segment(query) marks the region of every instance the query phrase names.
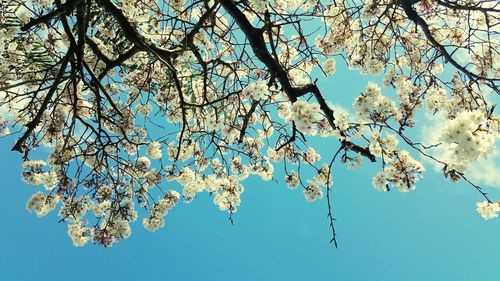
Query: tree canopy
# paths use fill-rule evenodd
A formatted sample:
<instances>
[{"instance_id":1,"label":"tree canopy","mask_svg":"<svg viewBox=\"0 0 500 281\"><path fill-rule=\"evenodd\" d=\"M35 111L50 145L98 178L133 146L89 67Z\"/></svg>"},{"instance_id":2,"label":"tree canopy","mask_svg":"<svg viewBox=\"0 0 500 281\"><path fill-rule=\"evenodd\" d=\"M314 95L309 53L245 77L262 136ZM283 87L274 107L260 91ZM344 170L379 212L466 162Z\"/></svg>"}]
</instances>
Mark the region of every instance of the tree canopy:
<instances>
[{"instance_id":1,"label":"tree canopy","mask_svg":"<svg viewBox=\"0 0 500 281\"><path fill-rule=\"evenodd\" d=\"M2 0L0 11L0 137L15 136L13 149L23 156L22 178L27 184L44 186L30 198L25 207L41 217L58 207L61 221L68 222L68 233L76 247L90 242L108 246L131 235L130 222L140 219L147 230L154 231L164 226L167 212L179 202L190 203L201 191L211 195L215 205L232 219L238 209L245 179L253 174L267 181L274 179L293 189L301 188L306 201L326 199L333 244L337 244L330 194L335 185L333 163L344 163L354 170L367 162L373 162L381 168L373 177L373 187L380 191L398 190L405 193L414 190L425 169L423 160L441 168L444 177L454 181L465 181L478 192L477 212L486 219L498 217L500 204L466 175L473 162L494 153L500 134L500 120L495 114L494 100L498 98L500 75L500 3L496 0L302 0L142 0L138 1L124 0ZM384 78L367 84L363 92L353 98L353 113L333 107L335 89L322 89L317 82L335 74L337 66ZM412 128L424 122L422 113L438 116L442 123L437 138L423 142L411 133ZM317 137L332 144L330 153L319 154L306 140ZM45 146L46 159L33 159L33 152ZM285 178L274 178L275 168L285 171ZM382 87L393 89L383 93Z\"/></svg>"}]
</instances>

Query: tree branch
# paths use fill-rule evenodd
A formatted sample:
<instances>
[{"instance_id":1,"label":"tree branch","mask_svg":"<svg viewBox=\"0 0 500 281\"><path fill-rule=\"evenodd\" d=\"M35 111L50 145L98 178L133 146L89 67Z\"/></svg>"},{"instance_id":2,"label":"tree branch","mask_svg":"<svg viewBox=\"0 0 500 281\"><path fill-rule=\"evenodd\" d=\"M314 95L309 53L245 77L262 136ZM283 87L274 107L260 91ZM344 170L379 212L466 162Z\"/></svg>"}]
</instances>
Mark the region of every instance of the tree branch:
<instances>
[{"instance_id":1,"label":"tree branch","mask_svg":"<svg viewBox=\"0 0 500 281\"><path fill-rule=\"evenodd\" d=\"M33 27L40 24L45 23L47 23L52 19L60 15L65 13L69 13L72 10L78 5L79 5L82 0L68 0L67 2L61 5L55 10L45 15L43 15L37 18L31 18L29 22L23 26L21 27L21 31L27 31Z\"/></svg>"},{"instance_id":2,"label":"tree branch","mask_svg":"<svg viewBox=\"0 0 500 281\"><path fill-rule=\"evenodd\" d=\"M251 117L255 111L257 106L258 106L259 102L260 101L256 100L252 103L251 107L248 112L245 116L240 133L239 139L238 142L241 143L243 142L244 136L245 135L248 124Z\"/></svg>"},{"instance_id":3,"label":"tree branch","mask_svg":"<svg viewBox=\"0 0 500 281\"><path fill-rule=\"evenodd\" d=\"M267 49L265 41L263 37L263 29L260 29L253 27L244 14L238 8L232 0L219 0L219 1L226 11L231 15L245 35L248 40L253 51L256 56L261 62L265 64L270 72L276 75L285 93L291 102L294 103L298 97L308 93L313 93L332 128L336 130L336 124L335 126L333 111L327 104L318 87L314 84L310 84L300 88L296 88L292 86L287 73L277 60L274 59ZM371 154L368 148L364 148L354 144L350 141L340 140L343 146L347 149L357 152L370 159L370 161L375 162L375 156Z\"/></svg>"},{"instance_id":4,"label":"tree branch","mask_svg":"<svg viewBox=\"0 0 500 281\"><path fill-rule=\"evenodd\" d=\"M413 8L410 2L406 0L402 0L401 3L403 10L410 20L414 22L421 27L427 39L434 47L438 49L445 59L458 69L471 78L492 81L500 81L500 78L491 78L476 74L470 71L463 66L458 63L450 54L443 45L442 45L434 38L426 21L421 17L418 14Z\"/></svg>"},{"instance_id":5,"label":"tree branch","mask_svg":"<svg viewBox=\"0 0 500 281\"><path fill-rule=\"evenodd\" d=\"M55 80L52 85L44 99L36 115L33 120L26 125L27 129L21 137L15 144L11 150L16 151L23 153L24 151L23 146L28 137L29 137L40 122L43 115L52 97L56 91L60 81L64 74L70 58L74 52L72 46L70 48L64 57L62 61L61 66Z\"/></svg>"}]
</instances>

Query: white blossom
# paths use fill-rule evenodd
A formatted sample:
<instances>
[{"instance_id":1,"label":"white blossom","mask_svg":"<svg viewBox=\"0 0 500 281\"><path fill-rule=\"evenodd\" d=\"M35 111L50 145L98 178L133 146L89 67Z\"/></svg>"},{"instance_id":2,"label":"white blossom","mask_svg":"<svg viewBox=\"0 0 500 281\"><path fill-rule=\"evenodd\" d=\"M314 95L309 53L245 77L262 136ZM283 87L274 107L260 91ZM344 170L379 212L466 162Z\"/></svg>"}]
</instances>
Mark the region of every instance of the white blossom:
<instances>
[{"instance_id":1,"label":"white blossom","mask_svg":"<svg viewBox=\"0 0 500 281\"><path fill-rule=\"evenodd\" d=\"M152 159L158 159L162 157L161 144L158 142L152 142L148 147L147 153L151 158Z\"/></svg>"},{"instance_id":2,"label":"white blossom","mask_svg":"<svg viewBox=\"0 0 500 281\"><path fill-rule=\"evenodd\" d=\"M91 238L90 234L90 230L84 226L83 225L81 221L78 221L71 224L68 224L68 234L72 241L74 246L79 247L84 246Z\"/></svg>"},{"instance_id":3,"label":"white blossom","mask_svg":"<svg viewBox=\"0 0 500 281\"><path fill-rule=\"evenodd\" d=\"M292 104L292 118L296 125L298 130L304 133L314 134L314 126L320 119L319 113L320 111L319 105L306 102L306 101L299 100Z\"/></svg>"},{"instance_id":4,"label":"white blossom","mask_svg":"<svg viewBox=\"0 0 500 281\"><path fill-rule=\"evenodd\" d=\"M329 76L335 73L336 69L336 60L333 58L329 58L323 62L322 68L326 75L327 76Z\"/></svg>"},{"instance_id":5,"label":"white blossom","mask_svg":"<svg viewBox=\"0 0 500 281\"><path fill-rule=\"evenodd\" d=\"M485 201L481 202L477 202L477 212L486 220L487 220L498 217L498 216L500 212L500 203L488 202L489 201Z\"/></svg>"},{"instance_id":6,"label":"white blossom","mask_svg":"<svg viewBox=\"0 0 500 281\"><path fill-rule=\"evenodd\" d=\"M323 197L323 192L318 184L312 181L308 181L308 185L304 191L304 196L307 201L310 202L314 201Z\"/></svg>"}]
</instances>

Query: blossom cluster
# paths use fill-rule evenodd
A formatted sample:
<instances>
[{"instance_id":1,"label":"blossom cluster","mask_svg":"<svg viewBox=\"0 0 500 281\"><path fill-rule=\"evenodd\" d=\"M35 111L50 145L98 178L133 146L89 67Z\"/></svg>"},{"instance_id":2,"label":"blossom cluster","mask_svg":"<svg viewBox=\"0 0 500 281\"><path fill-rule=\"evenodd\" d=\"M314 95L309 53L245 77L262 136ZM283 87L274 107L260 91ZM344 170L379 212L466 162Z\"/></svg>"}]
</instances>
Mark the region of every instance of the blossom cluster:
<instances>
[{"instance_id":1,"label":"blossom cluster","mask_svg":"<svg viewBox=\"0 0 500 281\"><path fill-rule=\"evenodd\" d=\"M480 157L487 157L493 151L495 143L495 136L486 125L488 119L481 110L470 111L464 110L457 114L455 118L447 121L442 129L441 139L448 147L448 153L445 160L449 165L451 169L460 172L464 172L472 162L476 160Z\"/></svg>"},{"instance_id":2,"label":"blossom cluster","mask_svg":"<svg viewBox=\"0 0 500 281\"><path fill-rule=\"evenodd\" d=\"M22 177L23 181L27 183L32 185L36 185L43 184L46 190L50 190L54 189L58 181L58 177L56 171L44 171L43 168L47 165L44 161L38 160L33 160L31 161L25 161L23 164L23 168Z\"/></svg>"},{"instance_id":3,"label":"blossom cluster","mask_svg":"<svg viewBox=\"0 0 500 281\"><path fill-rule=\"evenodd\" d=\"M333 58L329 58L323 62L322 68L324 72L327 76L329 76L335 73L336 69L336 60Z\"/></svg>"},{"instance_id":4,"label":"blossom cluster","mask_svg":"<svg viewBox=\"0 0 500 281\"><path fill-rule=\"evenodd\" d=\"M8 135L10 132L8 125L8 123L3 116L0 116L0 137L2 137Z\"/></svg>"},{"instance_id":5,"label":"blossom cluster","mask_svg":"<svg viewBox=\"0 0 500 281\"><path fill-rule=\"evenodd\" d=\"M320 121L320 116L319 114L320 110L319 105L314 103L310 103L306 101L299 100L293 103L291 111L292 113L292 119L297 127L297 129L303 133L313 134L315 131L315 124Z\"/></svg>"},{"instance_id":6,"label":"blossom cluster","mask_svg":"<svg viewBox=\"0 0 500 281\"><path fill-rule=\"evenodd\" d=\"M161 144L158 142L152 142L148 147L147 154L153 159L158 159L162 157Z\"/></svg>"},{"instance_id":7,"label":"blossom cluster","mask_svg":"<svg viewBox=\"0 0 500 281\"><path fill-rule=\"evenodd\" d=\"M255 11L256 12L262 14L266 11L267 7L267 0L251 0L250 3L252 7Z\"/></svg>"},{"instance_id":8,"label":"blossom cluster","mask_svg":"<svg viewBox=\"0 0 500 281\"><path fill-rule=\"evenodd\" d=\"M498 217L500 213L500 202L492 202L485 201L481 202L477 202L477 212L486 220L487 220Z\"/></svg>"},{"instance_id":9,"label":"blossom cluster","mask_svg":"<svg viewBox=\"0 0 500 281\"><path fill-rule=\"evenodd\" d=\"M415 189L415 184L422 176L425 169L421 162L416 160L405 150L397 150L398 139L392 134L388 134L384 139L379 132L375 131L372 135L371 141L369 147L371 152L376 156L381 158L384 163L383 170L376 174L372 179L372 183L375 188L380 191L389 191L389 183L399 190L405 192Z\"/></svg>"},{"instance_id":10,"label":"blossom cluster","mask_svg":"<svg viewBox=\"0 0 500 281\"><path fill-rule=\"evenodd\" d=\"M245 98L250 98L254 100L258 100L263 99L265 98L269 91L266 82L260 79L256 81L249 84L244 88L242 92L242 96Z\"/></svg>"},{"instance_id":11,"label":"blossom cluster","mask_svg":"<svg viewBox=\"0 0 500 281\"><path fill-rule=\"evenodd\" d=\"M47 196L41 192L36 192L38 193L33 194L31 198L27 201L26 208L27 210L35 212L35 213L38 217L42 217L46 215L56 207L60 199L61 198L57 195L51 196Z\"/></svg>"},{"instance_id":12,"label":"blossom cluster","mask_svg":"<svg viewBox=\"0 0 500 281\"><path fill-rule=\"evenodd\" d=\"M178 201L180 197L179 193L175 191L169 191L165 197L160 199L153 207L150 211L150 216L143 219L143 224L146 229L150 231L155 231L160 228L164 226L165 222L164 221L164 217L168 214L168 210L175 206Z\"/></svg>"},{"instance_id":13,"label":"blossom cluster","mask_svg":"<svg viewBox=\"0 0 500 281\"><path fill-rule=\"evenodd\" d=\"M394 101L387 97L381 94L381 88L377 84L370 82L367 87L363 94L355 99L353 105L361 121L366 122L372 121L373 122L384 122L391 118L397 121L402 117L396 106Z\"/></svg>"}]
</instances>

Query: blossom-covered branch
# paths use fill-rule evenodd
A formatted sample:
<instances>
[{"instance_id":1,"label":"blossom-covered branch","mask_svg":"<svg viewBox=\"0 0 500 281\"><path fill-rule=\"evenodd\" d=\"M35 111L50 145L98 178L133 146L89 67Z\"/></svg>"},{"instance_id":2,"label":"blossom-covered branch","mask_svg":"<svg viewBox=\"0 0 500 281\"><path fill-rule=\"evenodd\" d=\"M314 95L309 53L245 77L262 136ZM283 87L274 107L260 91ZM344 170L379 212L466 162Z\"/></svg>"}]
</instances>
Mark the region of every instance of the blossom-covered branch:
<instances>
[{"instance_id":1,"label":"blossom-covered branch","mask_svg":"<svg viewBox=\"0 0 500 281\"><path fill-rule=\"evenodd\" d=\"M164 226L166 215L180 202L188 204L204 193L233 221L240 205L246 179L251 175L284 183L292 190L300 189L305 200L313 202L325 197L332 244L338 244L333 209L337 163L355 170L366 161L380 169L371 179L376 190L409 192L416 188L428 161L442 169L443 178L467 182L481 200L476 209L483 218L492 219L500 214L500 204L467 175L478 159L493 154L500 136L500 121L492 101L498 98L500 64L498 23L500 19L498 1L396 0L372 1L268 0L66 0L3 0L0 9L0 113L0 137L15 142L13 150L23 153L22 179L28 184L44 186L45 191L36 191L25 207L40 217L59 207L60 221L68 223L68 233L76 247L92 242L108 247L131 235L130 223L142 217L143 226L153 232ZM346 87L323 86L338 68L347 69L372 76L373 81L349 92L340 92ZM414 132L430 124L421 116L433 116L441 130L420 140ZM42 145L49 151L46 159L35 159L34 153ZM328 143L328 149L315 148L310 144L320 140ZM353 107L345 110L340 106L351 94Z\"/></svg>"}]
</instances>

